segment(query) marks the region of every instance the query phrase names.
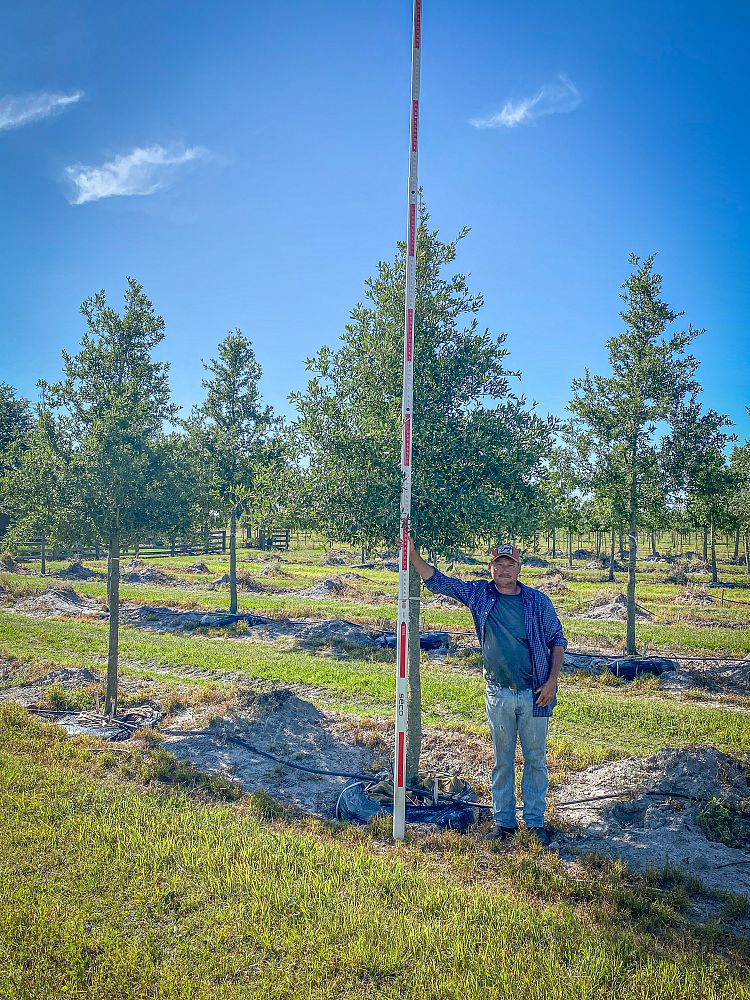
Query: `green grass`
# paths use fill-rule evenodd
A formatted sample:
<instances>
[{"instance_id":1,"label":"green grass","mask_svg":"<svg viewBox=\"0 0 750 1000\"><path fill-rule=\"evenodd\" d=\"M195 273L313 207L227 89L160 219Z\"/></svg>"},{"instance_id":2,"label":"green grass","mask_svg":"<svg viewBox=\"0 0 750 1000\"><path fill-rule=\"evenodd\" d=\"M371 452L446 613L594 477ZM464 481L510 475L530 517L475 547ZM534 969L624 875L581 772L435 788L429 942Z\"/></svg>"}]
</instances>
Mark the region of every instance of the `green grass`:
<instances>
[{"instance_id":1,"label":"green grass","mask_svg":"<svg viewBox=\"0 0 750 1000\"><path fill-rule=\"evenodd\" d=\"M0 708L0 885L0 999L5 1000L147 1000L206 1000L384 998L447 1000L454 998L521 997L539 1000L731 999L749 997L750 948L714 924L700 929L686 920L695 887L666 871L637 879L617 864L590 859L571 872L555 857L518 839L510 851L488 851L477 838L433 834L394 849L379 841L378 827L366 830L264 818L268 804L246 797L237 805L215 805L180 790L157 790L122 775L121 753L89 754L86 740L66 740L59 730L30 721L19 709ZM733 900L703 897L704 905L734 913Z\"/></svg>"},{"instance_id":2,"label":"green grass","mask_svg":"<svg viewBox=\"0 0 750 1000\"><path fill-rule=\"evenodd\" d=\"M720 626L708 627L683 622L657 621L637 625L638 645L648 643L652 651L657 647L666 653L724 653L739 657L750 651L750 628L730 628L732 622L750 619L750 607L715 604L707 608L686 609L672 603L680 588L652 587L645 585L639 590L638 601L658 617L692 616L727 623ZM305 600L294 594L251 593L239 595L239 610L272 617L340 618L384 628L395 629L395 573L368 572L370 590L394 591L394 602L373 604L363 600ZM597 645L617 651L624 645L625 622L593 622L569 616L605 587L593 584L576 584L576 593L553 597L571 644ZM157 586L122 584L121 600L133 603L186 609L227 610L229 594L215 591ZM474 631L468 609L456 608L422 608L423 627L464 633L470 638ZM56 582L53 578L25 577L0 574L0 586L10 590L18 587L25 595L40 592ZM325 571L320 567L295 567L289 570L302 575L302 579L274 581L272 586L306 586L339 570ZM101 599L105 598L105 583L100 581L75 581L77 593Z\"/></svg>"},{"instance_id":3,"label":"green grass","mask_svg":"<svg viewBox=\"0 0 750 1000\"><path fill-rule=\"evenodd\" d=\"M393 697L393 664L380 659L344 658L244 641L209 641L201 637L150 633L123 627L119 641L124 673L141 676L158 676L153 669L158 668L183 681L190 668L201 668L204 679L251 678L309 685L338 710L359 716L391 716ZM670 745L710 744L731 753L750 753L750 715L676 701L656 691L640 696L638 687L594 690L565 679L551 727L551 751L579 766L604 759L652 752ZM104 665L108 632L104 623L37 619L0 612L0 654L23 663L74 666ZM422 674L423 716L427 725L448 725L471 731L486 731L483 696L484 684L478 673L424 662Z\"/></svg>"}]
</instances>

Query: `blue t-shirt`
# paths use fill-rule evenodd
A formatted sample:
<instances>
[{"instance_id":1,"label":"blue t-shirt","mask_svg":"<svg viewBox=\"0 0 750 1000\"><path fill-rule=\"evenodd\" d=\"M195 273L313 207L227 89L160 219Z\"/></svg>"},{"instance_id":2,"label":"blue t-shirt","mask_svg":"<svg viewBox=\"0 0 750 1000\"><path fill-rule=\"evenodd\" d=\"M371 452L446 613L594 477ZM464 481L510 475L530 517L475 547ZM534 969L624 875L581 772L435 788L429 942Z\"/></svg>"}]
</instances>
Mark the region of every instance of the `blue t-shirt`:
<instances>
[{"instance_id":1,"label":"blue t-shirt","mask_svg":"<svg viewBox=\"0 0 750 1000\"><path fill-rule=\"evenodd\" d=\"M533 685L533 676L530 649L525 630L523 604L521 595L506 595L498 593L493 607L486 621L483 650L484 672L486 680L503 687L513 687L519 690L526 690Z\"/></svg>"}]
</instances>

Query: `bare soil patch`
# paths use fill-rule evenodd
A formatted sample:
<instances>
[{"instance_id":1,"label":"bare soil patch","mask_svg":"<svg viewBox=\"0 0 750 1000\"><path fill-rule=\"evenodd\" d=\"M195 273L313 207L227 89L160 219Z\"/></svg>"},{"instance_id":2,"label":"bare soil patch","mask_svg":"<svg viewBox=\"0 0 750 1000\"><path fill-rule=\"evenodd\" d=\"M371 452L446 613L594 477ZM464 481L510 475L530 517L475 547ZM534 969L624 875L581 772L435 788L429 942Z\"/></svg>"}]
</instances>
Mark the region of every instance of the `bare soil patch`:
<instances>
[{"instance_id":1,"label":"bare soil patch","mask_svg":"<svg viewBox=\"0 0 750 1000\"><path fill-rule=\"evenodd\" d=\"M682 593L676 595L674 599L676 604L699 605L705 605L714 603L714 597L708 591L705 585L688 585Z\"/></svg>"},{"instance_id":2,"label":"bare soil patch","mask_svg":"<svg viewBox=\"0 0 750 1000\"><path fill-rule=\"evenodd\" d=\"M709 888L750 894L750 842L741 831L732 835L734 847L720 841L726 834L717 816L738 814L750 803L750 773L747 764L711 748L681 749L667 748L647 758L631 758L599 765L570 776L555 792L556 813L567 825L566 843L582 851L591 851L622 859L635 870L668 865L702 880ZM622 798L605 798L619 792ZM579 804L565 806L566 801Z\"/></svg>"},{"instance_id":3,"label":"bare soil patch","mask_svg":"<svg viewBox=\"0 0 750 1000\"><path fill-rule=\"evenodd\" d=\"M350 732L337 716L317 708L287 689L272 691L244 691L240 703L227 717L215 722L210 735L167 735L164 747L182 759L188 759L200 770L239 781L245 791L265 791L280 803L300 813L328 818L333 818L337 798L349 779L326 774L315 774L283 766L254 752L252 747L304 767L332 772L362 773L372 764L373 753L370 748L354 742ZM190 715L174 720L169 729L189 728ZM233 742L228 737L243 740L241 744Z\"/></svg>"},{"instance_id":4,"label":"bare soil patch","mask_svg":"<svg viewBox=\"0 0 750 1000\"><path fill-rule=\"evenodd\" d=\"M627 601L624 595L604 591L590 602L586 611L576 616L581 619L589 620L622 621L627 620ZM642 608L636 605L635 614L636 620L652 621L653 617Z\"/></svg>"},{"instance_id":5,"label":"bare soil patch","mask_svg":"<svg viewBox=\"0 0 750 1000\"><path fill-rule=\"evenodd\" d=\"M351 576L357 574L347 574L348 579L341 577L319 581L306 588L300 589L290 589L282 592L306 600L330 600L350 597L359 599L360 595L358 591L350 585Z\"/></svg>"},{"instance_id":6,"label":"bare soil patch","mask_svg":"<svg viewBox=\"0 0 750 1000\"><path fill-rule=\"evenodd\" d=\"M569 593L570 589L565 584L562 574L558 573L544 575L535 582L534 587L539 590L548 595Z\"/></svg>"},{"instance_id":7,"label":"bare soil patch","mask_svg":"<svg viewBox=\"0 0 750 1000\"><path fill-rule=\"evenodd\" d=\"M86 566L79 560L73 560L66 569L61 571L57 575L60 579L82 580L101 579L105 575Z\"/></svg>"},{"instance_id":8,"label":"bare soil patch","mask_svg":"<svg viewBox=\"0 0 750 1000\"><path fill-rule=\"evenodd\" d=\"M64 617L75 617L84 616L94 618L108 618L108 612L98 601L78 595L73 589L54 588L37 595L23 599L15 604L13 610L19 613L41 618Z\"/></svg>"}]
</instances>

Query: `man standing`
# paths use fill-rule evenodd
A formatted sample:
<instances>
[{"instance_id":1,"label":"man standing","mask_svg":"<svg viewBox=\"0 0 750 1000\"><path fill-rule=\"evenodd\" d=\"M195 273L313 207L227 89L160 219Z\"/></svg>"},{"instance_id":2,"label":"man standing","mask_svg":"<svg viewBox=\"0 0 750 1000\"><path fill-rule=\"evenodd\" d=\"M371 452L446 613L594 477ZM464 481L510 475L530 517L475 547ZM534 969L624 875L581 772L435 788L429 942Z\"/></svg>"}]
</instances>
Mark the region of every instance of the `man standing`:
<instances>
[{"instance_id":1,"label":"man standing","mask_svg":"<svg viewBox=\"0 0 750 1000\"><path fill-rule=\"evenodd\" d=\"M493 549L489 568L492 580L468 582L446 576L422 559L410 539L410 559L429 591L458 599L471 610L483 656L486 685L486 708L494 749L492 788L495 828L487 835L488 839L506 840L517 832L515 789L515 754L517 740L520 736L524 762L522 781L523 817L526 827L547 847L552 837L544 825L548 779L546 752L548 722L556 701L557 683L567 642L553 604L545 594L518 581L521 562L519 550L511 544L502 544Z\"/></svg>"}]
</instances>

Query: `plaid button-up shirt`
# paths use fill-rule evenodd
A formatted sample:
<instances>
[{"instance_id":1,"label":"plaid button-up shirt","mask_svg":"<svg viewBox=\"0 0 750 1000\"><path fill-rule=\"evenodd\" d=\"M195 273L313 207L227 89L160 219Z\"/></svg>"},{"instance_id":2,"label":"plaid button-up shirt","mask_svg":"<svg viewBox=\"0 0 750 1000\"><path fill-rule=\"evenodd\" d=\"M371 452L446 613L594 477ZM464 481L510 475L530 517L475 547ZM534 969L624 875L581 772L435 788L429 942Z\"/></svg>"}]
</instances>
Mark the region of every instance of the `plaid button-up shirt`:
<instances>
[{"instance_id":1,"label":"plaid button-up shirt","mask_svg":"<svg viewBox=\"0 0 750 1000\"><path fill-rule=\"evenodd\" d=\"M535 691L549 679L551 666L551 647L556 646L568 647L561 624L550 598L540 591L519 582L522 600L526 635L530 650L533 676L533 687ZM470 608L480 645L483 649L486 622L498 596L494 582L485 580L468 582L453 578L435 570L433 575L423 583L431 592L457 599ZM556 702L556 697L549 706L541 707L535 704L533 710L535 716L550 717Z\"/></svg>"}]
</instances>

